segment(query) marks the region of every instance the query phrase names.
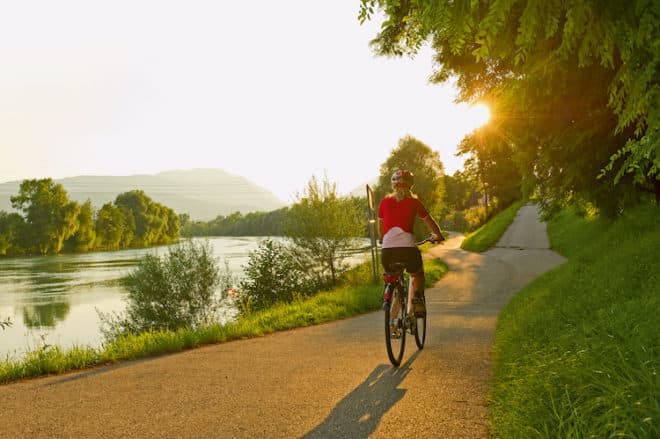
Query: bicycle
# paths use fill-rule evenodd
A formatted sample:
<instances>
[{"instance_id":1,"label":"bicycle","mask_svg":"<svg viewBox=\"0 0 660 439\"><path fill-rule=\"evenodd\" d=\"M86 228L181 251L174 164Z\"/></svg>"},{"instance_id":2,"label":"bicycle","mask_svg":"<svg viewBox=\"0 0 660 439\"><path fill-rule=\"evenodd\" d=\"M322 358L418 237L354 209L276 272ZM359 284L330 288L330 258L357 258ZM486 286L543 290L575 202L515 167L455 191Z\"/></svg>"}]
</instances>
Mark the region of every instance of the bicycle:
<instances>
[{"instance_id":1,"label":"bicycle","mask_svg":"<svg viewBox=\"0 0 660 439\"><path fill-rule=\"evenodd\" d=\"M388 356L393 366L399 366L405 350L406 333L408 332L415 337L416 344L419 350L423 349L425 341L427 328L427 315L410 318L407 311L408 291L408 284L404 272L404 263L394 263L395 271L383 272L384 287L383 298L383 308L385 312L385 337ZM417 243L418 246L434 240L430 237Z\"/></svg>"}]
</instances>

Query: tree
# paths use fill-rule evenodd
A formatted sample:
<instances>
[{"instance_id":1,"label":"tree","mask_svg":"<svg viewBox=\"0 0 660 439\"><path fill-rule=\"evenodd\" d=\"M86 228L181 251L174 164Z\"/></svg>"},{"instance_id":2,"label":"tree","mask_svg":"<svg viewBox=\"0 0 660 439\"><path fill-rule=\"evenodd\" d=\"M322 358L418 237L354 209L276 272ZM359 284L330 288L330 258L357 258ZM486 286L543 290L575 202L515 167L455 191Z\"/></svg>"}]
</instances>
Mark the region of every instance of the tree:
<instances>
[{"instance_id":1,"label":"tree","mask_svg":"<svg viewBox=\"0 0 660 439\"><path fill-rule=\"evenodd\" d=\"M477 184L466 172L457 171L452 175L445 175L444 177L446 194L445 203L448 209L456 211L464 210L477 205L481 196Z\"/></svg>"},{"instance_id":2,"label":"tree","mask_svg":"<svg viewBox=\"0 0 660 439\"><path fill-rule=\"evenodd\" d=\"M76 220L81 207L75 202L69 200L67 194L62 185L54 183L51 178L38 180L24 180L19 187L19 194L10 198L13 207L24 212L27 225L28 240L36 251L41 254L51 253L56 254L60 252L64 241L74 234L77 230L78 224Z\"/></svg>"},{"instance_id":3,"label":"tree","mask_svg":"<svg viewBox=\"0 0 660 439\"><path fill-rule=\"evenodd\" d=\"M348 252L357 246L356 238L364 235L364 227L365 219L360 209L347 198L340 198L337 194L336 185L329 182L326 177L320 184L315 177L312 177L303 193L290 209L289 222L286 227L286 233L298 247L304 250L315 263L320 277L328 276L334 286L339 275L345 268L344 260L348 256Z\"/></svg>"},{"instance_id":4,"label":"tree","mask_svg":"<svg viewBox=\"0 0 660 439\"><path fill-rule=\"evenodd\" d=\"M122 243L122 239L126 234L125 230L127 227L126 218L120 209L111 203L105 203L97 213L96 224L96 245L98 249L113 250L125 247Z\"/></svg>"},{"instance_id":5,"label":"tree","mask_svg":"<svg viewBox=\"0 0 660 439\"><path fill-rule=\"evenodd\" d=\"M17 213L8 213L4 211L0 211L0 256L13 255L20 255L26 252L23 238L26 232L26 224L22 216Z\"/></svg>"},{"instance_id":6,"label":"tree","mask_svg":"<svg viewBox=\"0 0 660 439\"><path fill-rule=\"evenodd\" d=\"M95 249L94 248L96 239L96 227L94 219L94 212L92 207L91 200L88 200L80 206L80 210L77 217L77 221L78 225L77 230L65 243L65 248L70 251L77 252L83 252Z\"/></svg>"},{"instance_id":7,"label":"tree","mask_svg":"<svg viewBox=\"0 0 660 439\"><path fill-rule=\"evenodd\" d=\"M407 136L399 140L398 146L392 150L386 161L381 165L379 178L374 192L375 200L381 200L391 189L391 176L396 170L405 169L413 172L414 176L413 192L421 199L431 214L441 217L441 203L445 195L444 180L444 168L438 152L433 150L427 145L411 136Z\"/></svg>"},{"instance_id":8,"label":"tree","mask_svg":"<svg viewBox=\"0 0 660 439\"><path fill-rule=\"evenodd\" d=\"M179 219L173 210L154 201L141 190L134 190L117 195L115 205L120 208L126 219L126 230L133 232L131 237L125 235L122 240L128 243L127 246L140 247L168 243L179 237Z\"/></svg>"},{"instance_id":9,"label":"tree","mask_svg":"<svg viewBox=\"0 0 660 439\"><path fill-rule=\"evenodd\" d=\"M496 211L508 206L515 201L521 199L521 177L516 164L513 159L513 150L507 143L493 136L488 137L490 141L486 140L489 127L485 127L465 137L458 148L458 155L469 154L469 158L465 162L464 174L472 181L478 182L480 191L483 195L487 212L496 203Z\"/></svg>"},{"instance_id":10,"label":"tree","mask_svg":"<svg viewBox=\"0 0 660 439\"><path fill-rule=\"evenodd\" d=\"M529 0L497 1L445 0L437 1L361 0L360 20L369 19L378 8L385 16L381 31L373 42L376 52L385 55L415 54L426 41L435 49L437 70L433 74L433 81L440 82L455 76L459 90L459 99L469 102L483 99L495 108L497 130L490 133L511 145L524 180L538 183L547 201L583 199L594 202L605 210L620 211L627 202L636 202L631 193L643 190L654 191L660 202L660 82L657 77L660 59L660 3L641 0L623 2L616 0L539 1Z\"/></svg>"}]
</instances>

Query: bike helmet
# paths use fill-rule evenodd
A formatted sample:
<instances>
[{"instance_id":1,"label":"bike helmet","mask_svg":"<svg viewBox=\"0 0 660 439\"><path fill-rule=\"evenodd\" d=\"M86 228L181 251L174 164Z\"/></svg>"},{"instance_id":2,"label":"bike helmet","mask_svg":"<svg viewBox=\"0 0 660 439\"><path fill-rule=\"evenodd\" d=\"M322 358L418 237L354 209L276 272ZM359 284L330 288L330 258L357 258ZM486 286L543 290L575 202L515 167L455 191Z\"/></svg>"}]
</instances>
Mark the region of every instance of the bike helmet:
<instances>
[{"instance_id":1,"label":"bike helmet","mask_svg":"<svg viewBox=\"0 0 660 439\"><path fill-rule=\"evenodd\" d=\"M391 182L394 187L405 187L409 188L413 185L414 179L413 173L409 171L405 170L399 170L393 173L391 178Z\"/></svg>"}]
</instances>

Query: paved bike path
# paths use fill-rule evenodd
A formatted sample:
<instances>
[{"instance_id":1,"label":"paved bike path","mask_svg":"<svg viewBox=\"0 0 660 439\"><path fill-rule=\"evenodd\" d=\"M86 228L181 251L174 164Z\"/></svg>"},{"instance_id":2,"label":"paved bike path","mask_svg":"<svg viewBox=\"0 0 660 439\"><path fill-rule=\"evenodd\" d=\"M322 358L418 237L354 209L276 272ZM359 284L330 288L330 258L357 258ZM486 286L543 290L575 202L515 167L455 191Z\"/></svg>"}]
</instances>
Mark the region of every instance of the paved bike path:
<instances>
[{"instance_id":1,"label":"paved bike path","mask_svg":"<svg viewBox=\"0 0 660 439\"><path fill-rule=\"evenodd\" d=\"M382 313L378 312L323 325L278 333L255 339L230 342L167 356L0 386L1 437L105 437L332 438L431 437L454 438L487 437L487 397L491 375L493 333L497 314L512 294L536 276L562 262L563 258L547 249L544 243L527 246L524 236L546 232L536 219L536 208L525 205L507 232L516 242L501 240L502 246L477 255L459 249L461 237L453 237L444 245L434 247L427 257L442 257L452 270L437 286L427 291L429 330L425 349L418 352L411 339L400 369L389 366L383 339Z\"/></svg>"}]
</instances>

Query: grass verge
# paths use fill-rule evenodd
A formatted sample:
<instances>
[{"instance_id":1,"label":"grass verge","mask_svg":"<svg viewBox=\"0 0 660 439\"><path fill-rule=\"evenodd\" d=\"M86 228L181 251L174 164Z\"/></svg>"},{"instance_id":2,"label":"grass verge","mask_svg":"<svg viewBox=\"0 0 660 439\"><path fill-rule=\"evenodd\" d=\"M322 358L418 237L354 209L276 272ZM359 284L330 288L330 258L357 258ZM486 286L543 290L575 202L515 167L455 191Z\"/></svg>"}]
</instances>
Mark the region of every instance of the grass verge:
<instances>
[{"instance_id":1,"label":"grass verge","mask_svg":"<svg viewBox=\"0 0 660 439\"><path fill-rule=\"evenodd\" d=\"M495 245L500 238L515 218L518 211L526 202L521 200L513 204L497 214L492 219L475 231L467 236L461 245L461 249L474 252L482 252Z\"/></svg>"},{"instance_id":2,"label":"grass verge","mask_svg":"<svg viewBox=\"0 0 660 439\"><path fill-rule=\"evenodd\" d=\"M99 348L79 347L64 350L58 346L46 345L27 353L21 360L6 359L0 362L0 384L22 379L50 374L56 374L124 361L177 352L205 345L259 336L278 331L324 323L380 309L382 303L381 284L373 282L370 265L363 264L346 273L344 286L287 304L280 304L266 310L251 314L227 325L213 325L196 329L186 328L175 331L156 331L121 337ZM436 259L424 261L427 285L431 286L447 273L447 267L442 261Z\"/></svg>"},{"instance_id":3,"label":"grass verge","mask_svg":"<svg viewBox=\"0 0 660 439\"><path fill-rule=\"evenodd\" d=\"M495 377L492 395L491 427L494 436L507 438L566 437L574 438L603 437L660 438L660 332L657 325L660 312L660 223L660 206L642 206L613 222L595 218L583 218L567 210L549 223L548 229L553 248L569 258L565 264L538 278L514 297L501 314L497 322L495 349Z\"/></svg>"}]
</instances>

